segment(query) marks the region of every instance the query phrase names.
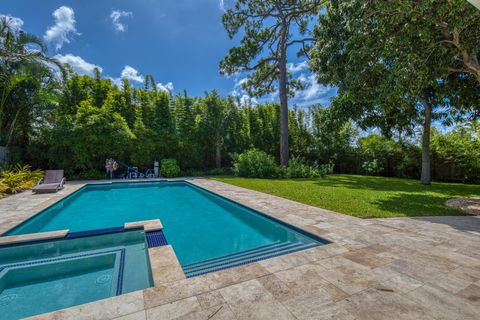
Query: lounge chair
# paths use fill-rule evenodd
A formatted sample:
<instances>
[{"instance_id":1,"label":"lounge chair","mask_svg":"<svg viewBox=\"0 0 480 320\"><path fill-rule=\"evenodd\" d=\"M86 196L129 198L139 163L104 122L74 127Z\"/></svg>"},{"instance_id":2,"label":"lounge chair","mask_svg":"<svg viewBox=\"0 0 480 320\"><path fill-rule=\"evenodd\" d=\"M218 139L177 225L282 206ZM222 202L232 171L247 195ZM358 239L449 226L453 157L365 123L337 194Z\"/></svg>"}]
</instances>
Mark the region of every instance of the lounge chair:
<instances>
[{"instance_id":1,"label":"lounge chair","mask_svg":"<svg viewBox=\"0 0 480 320\"><path fill-rule=\"evenodd\" d=\"M45 170L45 177L38 182L37 186L36 186L31 190L36 193L43 193L56 192L59 190L63 189L65 181L64 174L64 170Z\"/></svg>"}]
</instances>

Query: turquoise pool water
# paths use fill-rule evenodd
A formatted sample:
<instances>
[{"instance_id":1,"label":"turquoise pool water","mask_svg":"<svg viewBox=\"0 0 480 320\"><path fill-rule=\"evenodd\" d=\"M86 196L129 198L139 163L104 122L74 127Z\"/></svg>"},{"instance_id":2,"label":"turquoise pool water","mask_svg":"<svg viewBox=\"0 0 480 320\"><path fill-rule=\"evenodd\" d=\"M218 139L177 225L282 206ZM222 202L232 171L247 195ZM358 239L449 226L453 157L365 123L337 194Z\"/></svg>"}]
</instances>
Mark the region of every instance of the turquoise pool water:
<instances>
[{"instance_id":1,"label":"turquoise pool water","mask_svg":"<svg viewBox=\"0 0 480 320\"><path fill-rule=\"evenodd\" d=\"M17 319L60 309L146 288L152 285L149 261L146 249L145 236L143 231L131 231L115 234L29 244L0 248L0 319Z\"/></svg>"},{"instance_id":2,"label":"turquoise pool water","mask_svg":"<svg viewBox=\"0 0 480 320\"><path fill-rule=\"evenodd\" d=\"M326 243L321 239L315 238L269 218L255 211L185 182L149 182L147 183L117 183L101 185L89 185L66 199L56 204L8 233L12 235L63 229L68 229L73 232L123 226L124 223L142 220L160 219L163 225L163 231L167 240L173 247L182 266L186 266L210 259L239 253L261 247L283 244L300 244L315 245Z\"/></svg>"}]
</instances>

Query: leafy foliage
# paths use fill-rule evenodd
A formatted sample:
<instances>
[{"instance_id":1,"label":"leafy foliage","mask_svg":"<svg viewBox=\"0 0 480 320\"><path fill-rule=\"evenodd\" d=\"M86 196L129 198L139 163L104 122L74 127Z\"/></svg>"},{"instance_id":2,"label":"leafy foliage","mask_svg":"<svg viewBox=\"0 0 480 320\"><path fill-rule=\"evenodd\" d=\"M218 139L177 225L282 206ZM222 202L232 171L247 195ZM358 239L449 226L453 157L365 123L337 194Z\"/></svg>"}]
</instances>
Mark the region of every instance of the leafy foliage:
<instances>
[{"instance_id":1,"label":"leafy foliage","mask_svg":"<svg viewBox=\"0 0 480 320\"><path fill-rule=\"evenodd\" d=\"M104 160L113 157L122 165L116 173L120 175L128 165L150 170L154 161L160 159L175 159L184 173L205 175L231 173L226 169L244 153L251 149L263 154L254 154L267 169L257 169L265 176L288 177L322 176L327 173L363 173L416 178L420 176L421 150L417 127L419 122L425 123L418 94L427 83L435 87L435 99L431 99L433 123L456 124L455 130L446 133L433 130L431 147L433 179L476 182L479 175L477 122L465 120L478 118L479 89L473 70L464 64L454 41L459 40L471 58L475 56L478 36L461 25L476 26L478 13L461 4L457 9L449 7L458 0L426 5L428 1L331 1L328 10L322 12L314 34L318 45L311 51L290 34L286 35L293 48L297 44L302 53L313 53L312 66L321 82L337 85L340 93L330 107L314 106L309 109L286 109L275 103L255 104L241 103L238 97L221 97L214 89L201 97L191 97L185 92L175 95L170 92L159 91L152 76L146 76L144 86L133 86L124 78L120 84L114 83L95 69L93 76L80 76L64 65L60 79L54 76L50 67L56 62L48 58L40 39L15 31L0 22L0 103L0 145L8 145L11 154L36 168L64 168L69 178L104 178ZM275 1L266 2L241 0L225 22L229 32L247 28L250 32L224 60L225 72L246 71L271 53L258 50L258 42L268 39L264 29L276 19L256 23L238 18L254 11L268 16ZM279 167L281 143L279 138L284 117L288 118L288 149L293 158L290 168ZM289 26L301 30L300 34L310 37L309 9L302 17ZM419 68L418 63L426 58L421 48L433 49L433 58ZM443 16L449 24L433 31L431 22ZM418 34L417 27L425 33L419 41L419 48L409 48ZM370 23L371 9L379 9L376 23ZM294 1L293 10L298 6L308 5L317 1ZM361 129L378 128L380 134L368 135ZM399 11L399 5L405 7L401 15L388 15L389 10ZM256 172L255 162L244 161L249 167L247 172ZM279 33L274 30L271 45L277 46ZM440 63L445 63L436 70L433 83L429 72ZM407 33L398 35L392 34L391 25ZM268 70L253 69L252 78ZM29 43L39 47L34 53ZM456 37L455 27L461 33ZM277 64L276 71L284 64ZM432 38L440 41L432 44Z\"/></svg>"},{"instance_id":2,"label":"leafy foliage","mask_svg":"<svg viewBox=\"0 0 480 320\"><path fill-rule=\"evenodd\" d=\"M22 166L18 164L11 169L4 169L0 174L0 194L11 194L21 192L21 191L33 188L43 176L43 171L39 170L31 170L31 167L27 165Z\"/></svg>"},{"instance_id":3,"label":"leafy foliage","mask_svg":"<svg viewBox=\"0 0 480 320\"><path fill-rule=\"evenodd\" d=\"M176 177L178 176L180 172L180 168L177 163L178 162L174 159L165 159L161 160L161 172L162 176L169 178Z\"/></svg>"},{"instance_id":4,"label":"leafy foliage","mask_svg":"<svg viewBox=\"0 0 480 320\"><path fill-rule=\"evenodd\" d=\"M287 178L318 178L324 174L315 166L310 166L305 163L305 160L299 157L292 157L289 163L287 170Z\"/></svg>"},{"instance_id":5,"label":"leafy foliage","mask_svg":"<svg viewBox=\"0 0 480 320\"><path fill-rule=\"evenodd\" d=\"M362 128L379 127L385 136L390 137L395 132L413 133L417 124L422 124L422 183L428 184L430 180L430 129L432 121L441 119L448 125L456 116L479 115L480 83L478 57L478 48L480 44L479 28L480 14L470 3L461 0L439 1L423 0L419 1L331 0L326 13L321 16L314 32L317 40L312 56L311 66L317 73L321 83L338 86L339 94L333 104L340 114L345 114L357 121Z\"/></svg>"},{"instance_id":6,"label":"leafy foliage","mask_svg":"<svg viewBox=\"0 0 480 320\"><path fill-rule=\"evenodd\" d=\"M277 177L279 173L279 169L273 157L262 151L257 149L251 149L241 154L233 154L233 169L235 174L239 176L246 177L268 178Z\"/></svg>"},{"instance_id":7,"label":"leafy foliage","mask_svg":"<svg viewBox=\"0 0 480 320\"><path fill-rule=\"evenodd\" d=\"M239 45L230 49L228 54L220 63L220 70L222 74L231 75L237 73L248 72L247 77L241 86L252 96L262 96L266 94L275 92L278 87L280 102L280 162L282 166L288 166L289 154L288 123L289 119L288 104L288 96L293 96L295 90L302 87L302 83L292 77L287 70L287 50L298 48L298 55L305 55L313 39L307 26L314 16L320 12L324 1L320 0L303 0L289 1L267 0L237 0L231 9L227 10L221 19L230 39L239 33L243 36Z\"/></svg>"}]
</instances>

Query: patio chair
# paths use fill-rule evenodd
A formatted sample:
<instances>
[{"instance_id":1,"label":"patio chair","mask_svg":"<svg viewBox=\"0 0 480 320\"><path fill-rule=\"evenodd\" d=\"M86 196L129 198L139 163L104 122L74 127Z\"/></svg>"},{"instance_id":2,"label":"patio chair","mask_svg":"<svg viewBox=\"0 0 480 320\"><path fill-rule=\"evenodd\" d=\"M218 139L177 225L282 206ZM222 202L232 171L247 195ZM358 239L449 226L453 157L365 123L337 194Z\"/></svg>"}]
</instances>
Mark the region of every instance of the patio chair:
<instances>
[{"instance_id":1,"label":"patio chair","mask_svg":"<svg viewBox=\"0 0 480 320\"><path fill-rule=\"evenodd\" d=\"M31 190L35 193L43 193L56 192L59 190L63 189L65 181L64 174L64 170L45 170L45 177L38 182L38 184Z\"/></svg>"},{"instance_id":2,"label":"patio chair","mask_svg":"<svg viewBox=\"0 0 480 320\"><path fill-rule=\"evenodd\" d=\"M154 178L156 177L153 169L148 169L145 174L145 177L148 178Z\"/></svg>"}]
</instances>

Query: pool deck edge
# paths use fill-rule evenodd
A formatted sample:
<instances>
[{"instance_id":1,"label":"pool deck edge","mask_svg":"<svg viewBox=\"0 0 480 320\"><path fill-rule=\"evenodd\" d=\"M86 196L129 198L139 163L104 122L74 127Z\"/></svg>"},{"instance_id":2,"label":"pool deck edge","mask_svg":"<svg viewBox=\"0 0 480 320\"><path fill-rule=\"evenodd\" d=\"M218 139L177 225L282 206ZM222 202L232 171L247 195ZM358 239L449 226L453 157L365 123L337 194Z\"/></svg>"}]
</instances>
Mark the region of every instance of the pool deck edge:
<instances>
[{"instance_id":1,"label":"pool deck edge","mask_svg":"<svg viewBox=\"0 0 480 320\"><path fill-rule=\"evenodd\" d=\"M0 237L0 246L3 246L23 243L57 239L64 238L69 232L68 228L64 230L60 230L45 232L34 233L8 236Z\"/></svg>"}]
</instances>

